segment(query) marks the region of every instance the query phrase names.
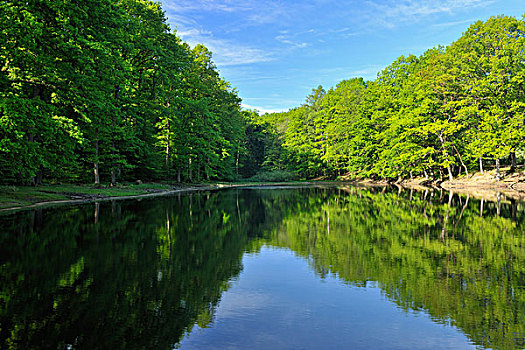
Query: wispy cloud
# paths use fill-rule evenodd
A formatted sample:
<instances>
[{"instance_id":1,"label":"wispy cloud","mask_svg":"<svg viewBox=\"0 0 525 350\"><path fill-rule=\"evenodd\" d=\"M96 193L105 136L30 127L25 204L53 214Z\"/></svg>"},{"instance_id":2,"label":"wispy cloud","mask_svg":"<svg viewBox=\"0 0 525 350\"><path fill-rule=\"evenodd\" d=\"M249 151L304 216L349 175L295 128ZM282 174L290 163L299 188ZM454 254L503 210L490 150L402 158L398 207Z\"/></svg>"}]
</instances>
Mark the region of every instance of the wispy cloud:
<instances>
[{"instance_id":1,"label":"wispy cloud","mask_svg":"<svg viewBox=\"0 0 525 350\"><path fill-rule=\"evenodd\" d=\"M216 12L218 11L227 12L248 11L253 9L253 5L251 1L236 1L224 0L220 1L214 0L178 0L175 2L170 2L163 5L165 9L182 13L182 12L195 11L203 11Z\"/></svg>"},{"instance_id":2,"label":"wispy cloud","mask_svg":"<svg viewBox=\"0 0 525 350\"><path fill-rule=\"evenodd\" d=\"M450 27L458 25L462 25L474 23L477 20L475 19L468 19L466 20L456 21L446 22L434 24L431 26L434 28L441 28Z\"/></svg>"},{"instance_id":3,"label":"wispy cloud","mask_svg":"<svg viewBox=\"0 0 525 350\"><path fill-rule=\"evenodd\" d=\"M380 72L387 65L367 65L356 69L355 67L336 67L324 68L317 70L316 76L318 77L333 78L337 81L357 77L361 77L367 80L372 80L376 78L378 72Z\"/></svg>"},{"instance_id":4,"label":"wispy cloud","mask_svg":"<svg viewBox=\"0 0 525 350\"><path fill-rule=\"evenodd\" d=\"M305 42L296 42L290 39L288 36L284 35L279 35L274 38L279 42L288 45L292 48L305 48L308 46L310 46Z\"/></svg>"},{"instance_id":5,"label":"wispy cloud","mask_svg":"<svg viewBox=\"0 0 525 350\"><path fill-rule=\"evenodd\" d=\"M379 0L367 1L366 5L371 9L370 18L387 27L392 28L402 23L417 21L422 18L427 16L446 13L447 14L453 14L458 11L463 11L467 9L486 6L492 4L494 0L445 0L441 1L429 0L405 0L401 1L395 0L382 1Z\"/></svg>"},{"instance_id":6,"label":"wispy cloud","mask_svg":"<svg viewBox=\"0 0 525 350\"><path fill-rule=\"evenodd\" d=\"M175 1L165 1L163 5L172 28L176 29L178 35L191 46L198 44L204 44L213 54L214 60L218 67L238 66L256 63L273 61L275 58L273 52L243 42L235 41L234 39L215 35L218 34L202 28L200 24L200 19L205 12L216 13L221 13L244 12L238 17L243 18L251 13L255 11L255 0L238 1L232 0L179 0Z\"/></svg>"},{"instance_id":7,"label":"wispy cloud","mask_svg":"<svg viewBox=\"0 0 525 350\"><path fill-rule=\"evenodd\" d=\"M221 39L217 38L209 31L188 27L185 26L178 31L178 35L185 41L192 46L194 46L199 43L204 45L213 52L215 63L220 67L243 65L254 63L271 61L275 59L270 52L240 44L226 39Z\"/></svg>"},{"instance_id":8,"label":"wispy cloud","mask_svg":"<svg viewBox=\"0 0 525 350\"><path fill-rule=\"evenodd\" d=\"M379 72L384 69L386 65L369 65L367 66L361 67L361 68L349 71L348 73L350 77L363 77L364 79L368 79L370 80L375 79L378 73Z\"/></svg>"},{"instance_id":9,"label":"wispy cloud","mask_svg":"<svg viewBox=\"0 0 525 350\"><path fill-rule=\"evenodd\" d=\"M242 103L241 106L242 107L246 109L259 111L258 112L263 114L268 113L277 113L286 111L288 109L283 109L275 108L277 109L259 107L259 106L250 105L248 104Z\"/></svg>"},{"instance_id":10,"label":"wispy cloud","mask_svg":"<svg viewBox=\"0 0 525 350\"><path fill-rule=\"evenodd\" d=\"M277 22L290 16L289 5L280 1L272 1L246 0L241 1L235 0L177 0L176 3L169 3L163 7L170 12L183 13L197 12L202 13L208 12L211 13L242 13L242 17L245 19L244 24L250 23L254 25L264 24Z\"/></svg>"},{"instance_id":11,"label":"wispy cloud","mask_svg":"<svg viewBox=\"0 0 525 350\"><path fill-rule=\"evenodd\" d=\"M293 31L285 30L279 31L279 35L275 36L274 39L280 43L287 45L290 49L297 49L306 48L312 45L306 41L313 39L311 38L319 35L316 29L307 29L309 30L297 31Z\"/></svg>"}]
</instances>

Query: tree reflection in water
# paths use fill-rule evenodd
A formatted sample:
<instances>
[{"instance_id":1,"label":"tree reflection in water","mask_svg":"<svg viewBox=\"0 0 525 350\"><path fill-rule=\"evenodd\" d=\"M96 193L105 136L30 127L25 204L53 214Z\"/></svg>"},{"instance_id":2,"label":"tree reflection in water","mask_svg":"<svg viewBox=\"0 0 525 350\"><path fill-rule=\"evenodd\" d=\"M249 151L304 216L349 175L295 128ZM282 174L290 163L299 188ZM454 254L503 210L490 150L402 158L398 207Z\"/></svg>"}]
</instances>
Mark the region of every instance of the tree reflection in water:
<instances>
[{"instance_id":1,"label":"tree reflection in water","mask_svg":"<svg viewBox=\"0 0 525 350\"><path fill-rule=\"evenodd\" d=\"M364 286L369 281L376 281L387 297L405 310L426 310L436 322L453 324L462 330L474 343L484 347L505 349L525 346L525 266L524 205L515 201L483 202L467 196L430 190L419 192L393 189L323 188L300 188L271 190L240 190L182 195L145 201L109 202L71 207L21 212L0 217L0 347L16 349L67 348L89 349L106 348L173 348L195 324L203 328L212 326L214 310L231 280L241 272L243 253L258 251L263 244L288 248L309 259L319 275L334 273L352 286Z\"/></svg>"}]
</instances>

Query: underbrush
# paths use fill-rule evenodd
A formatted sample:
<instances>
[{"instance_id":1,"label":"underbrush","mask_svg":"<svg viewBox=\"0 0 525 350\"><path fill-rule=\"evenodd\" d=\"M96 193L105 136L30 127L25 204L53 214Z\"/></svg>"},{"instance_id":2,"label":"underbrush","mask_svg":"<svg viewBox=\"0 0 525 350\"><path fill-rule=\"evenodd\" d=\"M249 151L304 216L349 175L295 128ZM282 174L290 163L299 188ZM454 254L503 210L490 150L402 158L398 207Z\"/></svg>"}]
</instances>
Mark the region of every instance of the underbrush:
<instances>
[{"instance_id":1,"label":"underbrush","mask_svg":"<svg viewBox=\"0 0 525 350\"><path fill-rule=\"evenodd\" d=\"M298 176L294 173L289 171L283 170L276 170L272 171L268 171L259 173L245 180L251 182L286 182L298 180Z\"/></svg>"}]
</instances>

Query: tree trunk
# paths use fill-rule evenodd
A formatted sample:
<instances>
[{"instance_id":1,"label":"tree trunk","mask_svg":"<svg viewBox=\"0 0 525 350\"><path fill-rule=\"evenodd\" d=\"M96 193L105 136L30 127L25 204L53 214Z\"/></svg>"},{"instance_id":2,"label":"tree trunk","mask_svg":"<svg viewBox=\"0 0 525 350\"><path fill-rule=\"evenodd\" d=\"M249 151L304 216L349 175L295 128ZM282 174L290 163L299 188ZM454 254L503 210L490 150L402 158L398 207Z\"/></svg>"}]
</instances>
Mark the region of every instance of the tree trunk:
<instances>
[{"instance_id":1,"label":"tree trunk","mask_svg":"<svg viewBox=\"0 0 525 350\"><path fill-rule=\"evenodd\" d=\"M240 150L240 146L239 144L237 149L236 164L236 177L238 177L239 173L239 156Z\"/></svg>"},{"instance_id":2,"label":"tree trunk","mask_svg":"<svg viewBox=\"0 0 525 350\"><path fill-rule=\"evenodd\" d=\"M32 99L42 99L43 94L44 90L44 87L40 85L34 85L33 88ZM37 142L39 136L34 134L36 128L32 127L28 130L27 136L29 143ZM34 187L39 185L39 181L38 177L39 172L38 172L33 176L31 178L31 183ZM40 169L42 169L42 166L40 166ZM41 183L41 178L40 180L40 185Z\"/></svg>"},{"instance_id":3,"label":"tree trunk","mask_svg":"<svg viewBox=\"0 0 525 350\"><path fill-rule=\"evenodd\" d=\"M442 135L438 135L440 140L443 152L444 157L447 163L447 169L449 180L451 181L453 180L453 176L451 168L449 162L449 156L447 151L445 147L445 141Z\"/></svg>"},{"instance_id":4,"label":"tree trunk","mask_svg":"<svg viewBox=\"0 0 525 350\"><path fill-rule=\"evenodd\" d=\"M42 185L43 181L43 165L40 165L39 171L36 173L35 180L35 185L38 186Z\"/></svg>"},{"instance_id":5,"label":"tree trunk","mask_svg":"<svg viewBox=\"0 0 525 350\"><path fill-rule=\"evenodd\" d=\"M112 148L111 152L112 156L111 165L111 186L115 186L116 184L116 173L115 156L116 158L115 149L115 145L113 140L112 139L111 148ZM112 137L113 139L113 134Z\"/></svg>"},{"instance_id":6,"label":"tree trunk","mask_svg":"<svg viewBox=\"0 0 525 350\"><path fill-rule=\"evenodd\" d=\"M179 167L181 166L177 167L177 182L180 183L181 183L181 167Z\"/></svg>"},{"instance_id":7,"label":"tree trunk","mask_svg":"<svg viewBox=\"0 0 525 350\"><path fill-rule=\"evenodd\" d=\"M166 140L165 159L165 163L167 171L167 175L169 179L170 163L169 165L170 146L169 147L170 141L170 125L169 120L168 118L167 125L167 135Z\"/></svg>"},{"instance_id":8,"label":"tree trunk","mask_svg":"<svg viewBox=\"0 0 525 350\"><path fill-rule=\"evenodd\" d=\"M511 172L515 171L516 167L516 156L515 152L511 152L510 154L511 166Z\"/></svg>"},{"instance_id":9,"label":"tree trunk","mask_svg":"<svg viewBox=\"0 0 525 350\"><path fill-rule=\"evenodd\" d=\"M27 135L28 141L29 143L33 143L34 141L34 134L31 132L30 131ZM31 186L35 186L36 184L36 176L31 176L30 180L30 184Z\"/></svg>"},{"instance_id":10,"label":"tree trunk","mask_svg":"<svg viewBox=\"0 0 525 350\"><path fill-rule=\"evenodd\" d=\"M99 167L99 165L97 161L95 161L93 165L94 165L94 181L95 185L100 185Z\"/></svg>"},{"instance_id":11,"label":"tree trunk","mask_svg":"<svg viewBox=\"0 0 525 350\"><path fill-rule=\"evenodd\" d=\"M188 178L190 183L193 182L192 171L192 159L190 155L188 162Z\"/></svg>"},{"instance_id":12,"label":"tree trunk","mask_svg":"<svg viewBox=\"0 0 525 350\"><path fill-rule=\"evenodd\" d=\"M461 164L463 167L465 171L467 178L469 177L468 169L464 162L463 161L461 156L455 145L453 145L453 147L457 154ZM458 173L458 177L461 172L461 168L460 168Z\"/></svg>"},{"instance_id":13,"label":"tree trunk","mask_svg":"<svg viewBox=\"0 0 525 350\"><path fill-rule=\"evenodd\" d=\"M94 166L93 171L94 169L94 181L95 185L100 185L99 163L99 143L98 136L99 132L97 127L95 130L95 157L93 165Z\"/></svg>"},{"instance_id":14,"label":"tree trunk","mask_svg":"<svg viewBox=\"0 0 525 350\"><path fill-rule=\"evenodd\" d=\"M496 178L499 182L500 181L502 177L501 178L500 165L500 160L498 157L495 162L496 164Z\"/></svg>"},{"instance_id":15,"label":"tree trunk","mask_svg":"<svg viewBox=\"0 0 525 350\"><path fill-rule=\"evenodd\" d=\"M484 172L483 167L482 157L480 157L479 160L479 166L481 174L485 173Z\"/></svg>"},{"instance_id":16,"label":"tree trunk","mask_svg":"<svg viewBox=\"0 0 525 350\"><path fill-rule=\"evenodd\" d=\"M116 172L114 167L112 167L111 172L111 186L115 186L116 184Z\"/></svg>"},{"instance_id":17,"label":"tree trunk","mask_svg":"<svg viewBox=\"0 0 525 350\"><path fill-rule=\"evenodd\" d=\"M447 165L447 169L449 180L452 181L454 179L450 165Z\"/></svg>"},{"instance_id":18,"label":"tree trunk","mask_svg":"<svg viewBox=\"0 0 525 350\"><path fill-rule=\"evenodd\" d=\"M111 163L111 186L117 185L116 184L116 167L115 163L116 155L115 134L116 126L115 117L113 113L111 117L112 123L112 128L113 130L111 134L111 152L112 156ZM119 94L120 90L119 86L115 86L114 100L118 100L119 98Z\"/></svg>"}]
</instances>

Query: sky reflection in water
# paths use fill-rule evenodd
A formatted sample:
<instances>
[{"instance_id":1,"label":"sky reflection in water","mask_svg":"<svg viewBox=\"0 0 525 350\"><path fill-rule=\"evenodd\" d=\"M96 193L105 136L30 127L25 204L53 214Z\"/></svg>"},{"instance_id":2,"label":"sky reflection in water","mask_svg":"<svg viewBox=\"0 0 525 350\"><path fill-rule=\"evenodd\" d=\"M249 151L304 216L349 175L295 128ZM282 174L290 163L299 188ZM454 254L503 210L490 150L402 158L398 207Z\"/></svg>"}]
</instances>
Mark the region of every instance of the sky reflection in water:
<instances>
[{"instance_id":1,"label":"sky reflection in water","mask_svg":"<svg viewBox=\"0 0 525 350\"><path fill-rule=\"evenodd\" d=\"M307 260L294 254L290 250L276 247L264 246L259 253L243 255L243 270L230 289L224 293L215 314L214 322L207 328L195 328L181 343L181 349L474 349L467 337L453 327L434 323L425 312L405 312L386 299L375 282L368 282L366 287L349 286L332 273L322 278L309 267Z\"/></svg>"}]
</instances>

